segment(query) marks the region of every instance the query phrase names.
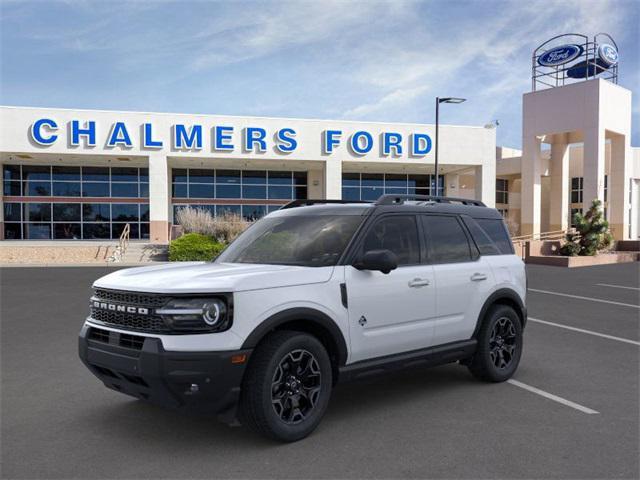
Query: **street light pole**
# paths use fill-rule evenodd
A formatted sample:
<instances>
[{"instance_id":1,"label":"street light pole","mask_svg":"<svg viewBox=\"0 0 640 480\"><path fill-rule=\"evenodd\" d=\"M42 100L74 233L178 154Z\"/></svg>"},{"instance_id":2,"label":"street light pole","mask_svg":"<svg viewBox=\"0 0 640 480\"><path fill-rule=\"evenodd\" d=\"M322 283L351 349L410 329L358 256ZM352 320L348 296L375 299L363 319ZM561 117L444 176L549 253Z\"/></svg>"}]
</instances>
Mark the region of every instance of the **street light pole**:
<instances>
[{"instance_id":1,"label":"street light pole","mask_svg":"<svg viewBox=\"0 0 640 480\"><path fill-rule=\"evenodd\" d=\"M438 158L439 136L439 110L440 98L436 96L436 103L435 126L435 196L437 197L439 196L438 181Z\"/></svg>"},{"instance_id":2,"label":"street light pole","mask_svg":"<svg viewBox=\"0 0 640 480\"><path fill-rule=\"evenodd\" d=\"M439 196L439 183L438 172L439 168L438 161L439 135L439 107L440 103L462 103L467 100L463 98L453 97L446 97L444 98L436 97L436 104L435 127L435 196Z\"/></svg>"}]
</instances>

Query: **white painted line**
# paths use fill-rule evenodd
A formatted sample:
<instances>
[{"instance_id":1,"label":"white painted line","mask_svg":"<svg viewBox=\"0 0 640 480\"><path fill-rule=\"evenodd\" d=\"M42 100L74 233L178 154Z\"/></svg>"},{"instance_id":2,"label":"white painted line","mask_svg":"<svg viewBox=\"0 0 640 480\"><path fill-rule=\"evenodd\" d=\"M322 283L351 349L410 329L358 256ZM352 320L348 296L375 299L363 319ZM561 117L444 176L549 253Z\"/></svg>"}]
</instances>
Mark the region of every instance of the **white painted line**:
<instances>
[{"instance_id":1,"label":"white painted line","mask_svg":"<svg viewBox=\"0 0 640 480\"><path fill-rule=\"evenodd\" d=\"M626 289L640 291L640 288L636 287L623 286L619 285L609 284L599 283L595 285L598 286L602 286L614 288Z\"/></svg>"},{"instance_id":2,"label":"white painted line","mask_svg":"<svg viewBox=\"0 0 640 480\"><path fill-rule=\"evenodd\" d=\"M561 296L583 300L617 305L640 309L640 305L630 304L601 299L581 296L561 293L543 290L529 288L528 290L534 292L547 294Z\"/></svg>"},{"instance_id":3,"label":"white painted line","mask_svg":"<svg viewBox=\"0 0 640 480\"><path fill-rule=\"evenodd\" d=\"M640 346L640 342L620 337L613 336L592 331L560 324L529 317L527 321L530 321L547 325L562 328L569 330L592 335L611 340L627 343L634 345Z\"/></svg>"},{"instance_id":4,"label":"white painted line","mask_svg":"<svg viewBox=\"0 0 640 480\"><path fill-rule=\"evenodd\" d=\"M586 407L550 393L537 388L512 379L506 381L513 385L544 397L564 405L582 412L586 414L599 414L599 412Z\"/></svg>"}]
</instances>

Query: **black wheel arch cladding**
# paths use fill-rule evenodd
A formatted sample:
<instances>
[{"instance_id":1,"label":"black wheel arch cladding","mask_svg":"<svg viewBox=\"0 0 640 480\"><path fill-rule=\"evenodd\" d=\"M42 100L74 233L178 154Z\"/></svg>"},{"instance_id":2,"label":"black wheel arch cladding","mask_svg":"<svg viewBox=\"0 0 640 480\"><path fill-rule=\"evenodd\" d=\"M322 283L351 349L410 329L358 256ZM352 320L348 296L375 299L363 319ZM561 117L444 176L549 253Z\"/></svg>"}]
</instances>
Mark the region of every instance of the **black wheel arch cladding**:
<instances>
[{"instance_id":1,"label":"black wheel arch cladding","mask_svg":"<svg viewBox=\"0 0 640 480\"><path fill-rule=\"evenodd\" d=\"M323 312L310 308L299 307L284 310L273 315L264 321L254 329L244 342L242 348L255 348L265 336L276 330L287 329L304 332L314 335L327 349L329 354L339 367L345 364L348 356L347 343L340 329L334 320Z\"/></svg>"}]
</instances>

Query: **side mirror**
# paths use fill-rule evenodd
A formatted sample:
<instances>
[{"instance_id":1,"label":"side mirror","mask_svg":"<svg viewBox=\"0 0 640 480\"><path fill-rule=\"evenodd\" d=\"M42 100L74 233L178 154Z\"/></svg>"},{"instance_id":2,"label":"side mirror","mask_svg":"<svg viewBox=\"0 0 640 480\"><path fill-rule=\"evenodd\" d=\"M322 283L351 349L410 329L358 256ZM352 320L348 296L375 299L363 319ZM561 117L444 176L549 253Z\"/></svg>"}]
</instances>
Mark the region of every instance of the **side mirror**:
<instances>
[{"instance_id":1,"label":"side mirror","mask_svg":"<svg viewBox=\"0 0 640 480\"><path fill-rule=\"evenodd\" d=\"M371 250L364 253L360 260L353 264L353 267L359 270L366 270L379 271L386 275L398 267L398 262L397 256L389 250L383 249L378 250Z\"/></svg>"}]
</instances>

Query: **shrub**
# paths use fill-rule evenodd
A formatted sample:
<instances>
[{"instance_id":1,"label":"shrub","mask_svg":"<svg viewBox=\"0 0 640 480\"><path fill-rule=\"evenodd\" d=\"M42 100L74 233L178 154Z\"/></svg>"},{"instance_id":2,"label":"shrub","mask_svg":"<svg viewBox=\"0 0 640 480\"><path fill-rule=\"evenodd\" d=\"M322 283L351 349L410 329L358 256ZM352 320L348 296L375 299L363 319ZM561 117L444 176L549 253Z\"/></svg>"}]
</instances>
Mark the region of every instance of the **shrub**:
<instances>
[{"instance_id":1,"label":"shrub","mask_svg":"<svg viewBox=\"0 0 640 480\"><path fill-rule=\"evenodd\" d=\"M176 215L177 223L182 226L185 233L196 233L209 236L219 242L227 244L231 242L251 224L239 215L226 212L222 215L213 218L210 212L201 208L186 207L178 210Z\"/></svg>"},{"instance_id":2,"label":"shrub","mask_svg":"<svg viewBox=\"0 0 640 480\"><path fill-rule=\"evenodd\" d=\"M560 251L561 255L574 256L594 256L600 251L608 249L612 244L613 238L609 231L609 224L604 218L600 201L595 199L586 214L576 213L573 219L575 226L575 232L569 232L566 236L566 242L562 247Z\"/></svg>"},{"instance_id":3,"label":"shrub","mask_svg":"<svg viewBox=\"0 0 640 480\"><path fill-rule=\"evenodd\" d=\"M212 237L195 233L188 233L171 242L169 249L169 261L211 261L225 248L225 244L216 241Z\"/></svg>"}]
</instances>

